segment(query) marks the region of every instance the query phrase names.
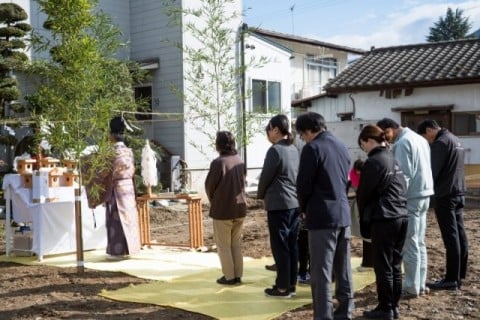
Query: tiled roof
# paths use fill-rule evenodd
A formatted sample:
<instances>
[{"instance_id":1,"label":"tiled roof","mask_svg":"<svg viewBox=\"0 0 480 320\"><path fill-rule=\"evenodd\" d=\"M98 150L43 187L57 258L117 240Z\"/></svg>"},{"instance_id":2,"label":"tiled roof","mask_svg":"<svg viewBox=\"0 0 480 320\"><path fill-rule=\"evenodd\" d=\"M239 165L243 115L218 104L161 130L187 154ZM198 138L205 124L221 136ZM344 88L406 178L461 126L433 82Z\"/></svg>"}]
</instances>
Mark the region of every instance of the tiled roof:
<instances>
[{"instance_id":1,"label":"tiled roof","mask_svg":"<svg viewBox=\"0 0 480 320\"><path fill-rule=\"evenodd\" d=\"M274 31L267 30L259 28L250 28L249 30L254 33L261 35L265 37L280 39L295 42L308 44L316 46L321 46L332 49L344 51L351 53L357 54L361 54L365 53L365 50L344 46L338 45L317 40L278 32Z\"/></svg>"},{"instance_id":2,"label":"tiled roof","mask_svg":"<svg viewBox=\"0 0 480 320\"><path fill-rule=\"evenodd\" d=\"M329 93L337 93L357 91L369 91L383 89L424 87L444 85L450 85L470 83L480 83L480 39L473 39L411 45L381 48L372 50L364 55L338 75L325 86L325 90Z\"/></svg>"}]
</instances>

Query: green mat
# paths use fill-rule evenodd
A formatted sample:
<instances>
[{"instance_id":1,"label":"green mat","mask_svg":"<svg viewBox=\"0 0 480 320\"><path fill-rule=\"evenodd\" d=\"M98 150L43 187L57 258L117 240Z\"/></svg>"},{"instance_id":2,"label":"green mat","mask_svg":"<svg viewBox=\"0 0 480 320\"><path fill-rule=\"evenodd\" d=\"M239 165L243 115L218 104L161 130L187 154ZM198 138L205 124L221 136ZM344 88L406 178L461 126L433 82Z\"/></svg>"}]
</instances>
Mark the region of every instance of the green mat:
<instances>
[{"instance_id":1,"label":"green mat","mask_svg":"<svg viewBox=\"0 0 480 320\"><path fill-rule=\"evenodd\" d=\"M249 319L272 319L286 312L311 303L310 286L297 286L297 296L290 299L278 299L266 297L263 291L274 283L275 273L264 269L264 265L272 263L272 258L255 259L245 258L244 273L241 285L231 287L219 285L214 281L222 275L217 254L212 252L205 253L167 247L155 247L144 250L130 259L121 261L107 261L104 250L84 252L85 268L108 271L118 271L138 277L156 280L161 280L147 284L128 287L113 291L103 290L100 295L113 300L169 306L207 315L215 318L228 320ZM61 267L76 267L76 257L74 253L69 255L47 256L40 262L34 257L9 257L1 256L0 261L8 261L31 265L47 265ZM361 262L361 258L352 258L352 265L354 286L355 292L376 281L373 272L356 272L356 268Z\"/></svg>"}]
</instances>

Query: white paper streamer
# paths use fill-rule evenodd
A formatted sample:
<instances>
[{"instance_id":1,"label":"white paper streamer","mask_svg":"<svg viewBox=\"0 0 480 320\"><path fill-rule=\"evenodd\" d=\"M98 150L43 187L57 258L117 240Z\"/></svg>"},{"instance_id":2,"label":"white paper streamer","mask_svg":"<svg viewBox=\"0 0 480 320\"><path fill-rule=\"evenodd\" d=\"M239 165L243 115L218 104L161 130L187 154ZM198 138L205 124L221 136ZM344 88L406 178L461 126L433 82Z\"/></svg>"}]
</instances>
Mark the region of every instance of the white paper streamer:
<instances>
[{"instance_id":1,"label":"white paper streamer","mask_svg":"<svg viewBox=\"0 0 480 320\"><path fill-rule=\"evenodd\" d=\"M146 144L142 150L141 171L143 182L147 187L154 186L158 185L158 178L156 164L156 156L155 152L151 148L148 139L146 139Z\"/></svg>"}]
</instances>

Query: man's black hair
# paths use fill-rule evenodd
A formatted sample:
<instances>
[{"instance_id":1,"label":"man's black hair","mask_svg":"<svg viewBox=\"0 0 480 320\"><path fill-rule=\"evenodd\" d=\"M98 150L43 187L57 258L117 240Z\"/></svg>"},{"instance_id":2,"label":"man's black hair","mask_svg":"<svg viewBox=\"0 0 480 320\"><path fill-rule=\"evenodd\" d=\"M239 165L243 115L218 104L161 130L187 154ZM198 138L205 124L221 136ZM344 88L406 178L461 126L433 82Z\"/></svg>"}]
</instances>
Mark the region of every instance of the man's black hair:
<instances>
[{"instance_id":1,"label":"man's black hair","mask_svg":"<svg viewBox=\"0 0 480 320\"><path fill-rule=\"evenodd\" d=\"M427 128L436 129L441 129L441 128L438 123L434 120L430 119L426 119L419 124L417 128L417 133L422 135L425 134L426 134Z\"/></svg>"},{"instance_id":2,"label":"man's black hair","mask_svg":"<svg viewBox=\"0 0 480 320\"><path fill-rule=\"evenodd\" d=\"M319 132L327 129L325 123L324 117L321 115L317 113L313 112L306 112L308 113L304 113L297 117L297 119L295 125L297 132L304 132L308 130L309 130L313 133Z\"/></svg>"},{"instance_id":3,"label":"man's black hair","mask_svg":"<svg viewBox=\"0 0 480 320\"><path fill-rule=\"evenodd\" d=\"M384 118L379 121L378 121L376 125L385 131L385 130L389 128L394 129L398 129L400 126L397 122L392 119L388 118Z\"/></svg>"}]
</instances>

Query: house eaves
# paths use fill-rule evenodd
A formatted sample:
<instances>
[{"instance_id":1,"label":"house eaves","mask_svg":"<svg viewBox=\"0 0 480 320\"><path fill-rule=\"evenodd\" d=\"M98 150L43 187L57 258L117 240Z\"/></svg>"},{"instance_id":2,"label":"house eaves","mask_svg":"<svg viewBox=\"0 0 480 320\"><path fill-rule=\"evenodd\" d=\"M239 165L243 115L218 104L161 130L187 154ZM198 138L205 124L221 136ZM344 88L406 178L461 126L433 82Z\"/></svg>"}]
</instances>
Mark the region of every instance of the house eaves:
<instances>
[{"instance_id":1,"label":"house eaves","mask_svg":"<svg viewBox=\"0 0 480 320\"><path fill-rule=\"evenodd\" d=\"M365 50L338 45L308 38L292 35L277 32L263 29L259 28L250 28L249 30L254 33L265 37L284 40L294 42L312 45L317 47L320 46L332 49L343 51L348 53L357 54L364 54Z\"/></svg>"},{"instance_id":2,"label":"house eaves","mask_svg":"<svg viewBox=\"0 0 480 320\"><path fill-rule=\"evenodd\" d=\"M374 49L364 55L328 83L324 88L327 93L334 94L349 92L372 91L401 88L433 87L440 86L480 83L480 39L460 40L390 47Z\"/></svg>"},{"instance_id":3,"label":"house eaves","mask_svg":"<svg viewBox=\"0 0 480 320\"><path fill-rule=\"evenodd\" d=\"M293 50L285 46L266 37L260 35L254 32L249 32L250 36L256 37L258 39L266 43L279 49L287 52L290 54L294 53L293 52Z\"/></svg>"},{"instance_id":4,"label":"house eaves","mask_svg":"<svg viewBox=\"0 0 480 320\"><path fill-rule=\"evenodd\" d=\"M291 101L291 106L294 107L302 108L305 107L310 107L312 103L312 101L328 97L332 98L336 98L338 96L336 95L331 95L326 93L322 93L320 94L314 95L306 98L294 100Z\"/></svg>"}]
</instances>

